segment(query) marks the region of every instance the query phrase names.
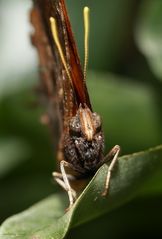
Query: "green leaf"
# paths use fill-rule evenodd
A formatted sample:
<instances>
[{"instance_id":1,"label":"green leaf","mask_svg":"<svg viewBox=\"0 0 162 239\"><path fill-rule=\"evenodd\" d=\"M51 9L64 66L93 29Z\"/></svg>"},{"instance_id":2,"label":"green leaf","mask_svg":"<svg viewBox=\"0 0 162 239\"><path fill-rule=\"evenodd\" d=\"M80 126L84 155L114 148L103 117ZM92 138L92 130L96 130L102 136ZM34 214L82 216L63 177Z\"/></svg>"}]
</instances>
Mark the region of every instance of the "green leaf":
<instances>
[{"instance_id":1,"label":"green leaf","mask_svg":"<svg viewBox=\"0 0 162 239\"><path fill-rule=\"evenodd\" d=\"M64 214L64 210L67 204L63 195L53 195L25 211L6 220L2 225L0 231L0 239L12 238L35 239L33 238L46 239L57 239L64 238L70 228L78 226L86 222L96 218L125 203L140 193L144 188L150 177L152 177L162 169L162 146L158 146L158 147L145 151L126 156L120 157L112 176L111 181L109 194L105 199L100 195L104 187L104 183L108 168L108 164L104 164L98 171L77 200L73 207L68 212Z\"/></svg>"},{"instance_id":2,"label":"green leaf","mask_svg":"<svg viewBox=\"0 0 162 239\"><path fill-rule=\"evenodd\" d=\"M151 68L153 72L158 78L162 80L162 46L161 42L162 36L162 14L161 16L162 8L162 1L156 0L152 1L148 0L150 1L143 1L143 4L142 4L138 22L137 24L136 35L137 43L141 51L146 57Z\"/></svg>"}]
</instances>

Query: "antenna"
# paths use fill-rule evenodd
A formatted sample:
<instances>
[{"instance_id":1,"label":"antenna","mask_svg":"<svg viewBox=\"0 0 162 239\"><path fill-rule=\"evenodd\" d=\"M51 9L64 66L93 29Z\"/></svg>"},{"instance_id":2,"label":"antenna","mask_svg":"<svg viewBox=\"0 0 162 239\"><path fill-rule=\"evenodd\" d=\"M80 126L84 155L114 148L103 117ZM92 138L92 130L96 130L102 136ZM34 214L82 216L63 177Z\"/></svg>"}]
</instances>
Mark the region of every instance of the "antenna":
<instances>
[{"instance_id":1,"label":"antenna","mask_svg":"<svg viewBox=\"0 0 162 239\"><path fill-rule=\"evenodd\" d=\"M84 25L84 56L85 54L84 59L84 81L86 81L86 74L88 62L88 56L89 50L88 52L89 48L88 50L89 34L89 15L90 9L88 7L84 7L83 11Z\"/></svg>"},{"instance_id":2,"label":"antenna","mask_svg":"<svg viewBox=\"0 0 162 239\"><path fill-rule=\"evenodd\" d=\"M58 33L57 26L55 18L51 17L50 16L50 21L52 34L53 38L58 50L61 60L63 64L68 77L72 85L73 87L73 85L70 73L68 68L67 65L63 51L61 45L58 35Z\"/></svg>"}]
</instances>

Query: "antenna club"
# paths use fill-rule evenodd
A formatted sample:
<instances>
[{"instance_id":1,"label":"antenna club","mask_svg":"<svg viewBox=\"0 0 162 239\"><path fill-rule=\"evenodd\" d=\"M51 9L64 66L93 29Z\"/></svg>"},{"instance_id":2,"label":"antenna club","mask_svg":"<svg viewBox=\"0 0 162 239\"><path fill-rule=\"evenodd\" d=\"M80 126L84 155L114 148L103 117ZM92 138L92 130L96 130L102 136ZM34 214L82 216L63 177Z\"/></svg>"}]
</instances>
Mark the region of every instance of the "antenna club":
<instances>
[{"instance_id":1,"label":"antenna club","mask_svg":"<svg viewBox=\"0 0 162 239\"><path fill-rule=\"evenodd\" d=\"M51 17L49 19L51 26L51 30L53 38L54 41L58 50L61 60L63 64L68 77L71 83L72 87L73 87L71 76L69 71L68 68L64 54L59 38L57 28L57 24L55 18Z\"/></svg>"},{"instance_id":2,"label":"antenna club","mask_svg":"<svg viewBox=\"0 0 162 239\"><path fill-rule=\"evenodd\" d=\"M89 33L89 11L90 11L88 7L86 7L88 6L84 7L83 11L84 25L84 55L85 53L84 62L84 82L86 79L86 75L88 60L88 52L89 48L88 50Z\"/></svg>"},{"instance_id":3,"label":"antenna club","mask_svg":"<svg viewBox=\"0 0 162 239\"><path fill-rule=\"evenodd\" d=\"M53 17L50 17L50 21L52 24L55 20Z\"/></svg>"},{"instance_id":4,"label":"antenna club","mask_svg":"<svg viewBox=\"0 0 162 239\"><path fill-rule=\"evenodd\" d=\"M85 6L84 9L84 13L89 13L90 10L89 7Z\"/></svg>"}]
</instances>

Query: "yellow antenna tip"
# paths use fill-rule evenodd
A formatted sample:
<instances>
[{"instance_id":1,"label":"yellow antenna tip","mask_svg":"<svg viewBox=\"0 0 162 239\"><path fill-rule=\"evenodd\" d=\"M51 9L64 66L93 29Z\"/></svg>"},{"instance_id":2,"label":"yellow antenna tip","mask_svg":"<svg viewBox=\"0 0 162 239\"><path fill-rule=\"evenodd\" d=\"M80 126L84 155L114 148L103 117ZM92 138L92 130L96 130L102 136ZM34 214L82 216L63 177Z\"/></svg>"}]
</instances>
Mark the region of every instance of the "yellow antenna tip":
<instances>
[{"instance_id":1,"label":"yellow antenna tip","mask_svg":"<svg viewBox=\"0 0 162 239\"><path fill-rule=\"evenodd\" d=\"M54 17L50 17L49 19L51 26L51 30L53 38L54 41L58 50L61 60L63 64L68 77L70 81L72 86L73 86L72 83L71 76L69 71L68 68L64 54L59 38L57 28L57 23L55 18Z\"/></svg>"},{"instance_id":2,"label":"yellow antenna tip","mask_svg":"<svg viewBox=\"0 0 162 239\"><path fill-rule=\"evenodd\" d=\"M50 21L51 23L55 22L55 19L52 17L50 17Z\"/></svg>"},{"instance_id":3,"label":"yellow antenna tip","mask_svg":"<svg viewBox=\"0 0 162 239\"><path fill-rule=\"evenodd\" d=\"M89 12L90 10L86 5L83 10L84 26L84 51L85 55L84 62L84 82L86 79L86 73L88 61L88 52L89 48L88 50L89 33Z\"/></svg>"},{"instance_id":4,"label":"yellow antenna tip","mask_svg":"<svg viewBox=\"0 0 162 239\"><path fill-rule=\"evenodd\" d=\"M84 13L89 13L90 10L89 7L85 6L84 9Z\"/></svg>"},{"instance_id":5,"label":"yellow antenna tip","mask_svg":"<svg viewBox=\"0 0 162 239\"><path fill-rule=\"evenodd\" d=\"M56 22L55 18L51 17L50 16L49 21L50 19L51 29L54 33L54 35L57 35L57 29ZM56 33L55 34L55 32L56 32Z\"/></svg>"}]
</instances>

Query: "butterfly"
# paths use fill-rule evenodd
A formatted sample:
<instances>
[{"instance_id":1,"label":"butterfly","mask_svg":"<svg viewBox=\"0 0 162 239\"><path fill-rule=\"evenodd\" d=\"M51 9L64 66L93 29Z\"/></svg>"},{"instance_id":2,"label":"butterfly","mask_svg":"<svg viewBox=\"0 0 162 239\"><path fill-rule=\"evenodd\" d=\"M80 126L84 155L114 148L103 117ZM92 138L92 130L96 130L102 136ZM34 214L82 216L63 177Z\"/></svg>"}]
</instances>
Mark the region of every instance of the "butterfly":
<instances>
[{"instance_id":1,"label":"butterfly","mask_svg":"<svg viewBox=\"0 0 162 239\"><path fill-rule=\"evenodd\" d=\"M85 6L83 13L85 34L84 38L85 52L84 69L82 69L76 45L72 31L64 0L34 0L34 6L31 12L31 21L34 27L32 42L37 49L39 58L41 85L43 90L43 100L46 104L49 125L53 131L54 138L58 135L59 141L57 149L57 160L60 170L59 172L53 172L53 176L60 186L67 191L69 199L70 207L73 205L76 199L76 191L72 186L72 181L83 179L94 174L103 163L110 161L110 163L102 195L105 196L108 192L111 174L112 169L117 161L120 150L120 146L117 145L112 148L108 154L104 157L104 136L102 128L102 122L101 117L97 113L93 111L86 84L86 71L88 59L89 20L89 8Z\"/></svg>"}]
</instances>

